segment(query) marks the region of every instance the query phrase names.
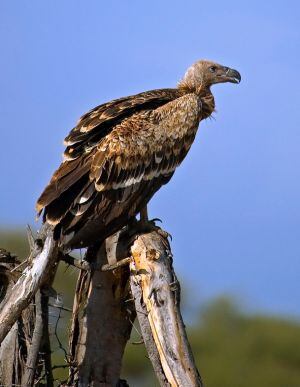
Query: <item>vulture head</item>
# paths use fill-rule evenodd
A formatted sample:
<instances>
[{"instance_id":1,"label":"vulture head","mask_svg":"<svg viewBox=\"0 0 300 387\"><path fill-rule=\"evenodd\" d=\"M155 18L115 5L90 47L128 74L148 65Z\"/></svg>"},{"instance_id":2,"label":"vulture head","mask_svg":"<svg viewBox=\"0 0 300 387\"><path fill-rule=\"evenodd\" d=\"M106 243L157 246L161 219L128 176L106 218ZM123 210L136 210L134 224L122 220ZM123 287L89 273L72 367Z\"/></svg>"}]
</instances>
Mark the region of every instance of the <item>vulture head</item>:
<instances>
[{"instance_id":1,"label":"vulture head","mask_svg":"<svg viewBox=\"0 0 300 387\"><path fill-rule=\"evenodd\" d=\"M195 63L189 67L180 83L179 82L179 87L192 91L201 91L213 85L213 84L229 82L234 83L238 83L241 81L241 77L240 73L236 70L230 68L210 61L204 60L200 60Z\"/></svg>"}]
</instances>

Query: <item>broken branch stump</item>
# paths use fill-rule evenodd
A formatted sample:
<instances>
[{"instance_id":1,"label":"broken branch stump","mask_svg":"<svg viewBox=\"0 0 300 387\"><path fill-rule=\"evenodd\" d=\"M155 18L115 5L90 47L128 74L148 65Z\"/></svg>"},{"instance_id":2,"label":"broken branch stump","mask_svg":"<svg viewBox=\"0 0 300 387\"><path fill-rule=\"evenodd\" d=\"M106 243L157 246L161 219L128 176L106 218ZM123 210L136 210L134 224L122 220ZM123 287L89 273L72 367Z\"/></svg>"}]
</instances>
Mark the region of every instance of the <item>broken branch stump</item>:
<instances>
[{"instance_id":1,"label":"broken branch stump","mask_svg":"<svg viewBox=\"0 0 300 387\"><path fill-rule=\"evenodd\" d=\"M185 330L179 307L180 301L180 291L178 282L172 266L172 257L168 241L162 232L153 231L138 236L131 247L133 261L130 265L131 275L131 287L135 300L136 309L144 340L159 381L162 386L183 387L181 386L199 387L203 386L201 378L197 369ZM153 340L157 351L153 347Z\"/></svg>"}]
</instances>

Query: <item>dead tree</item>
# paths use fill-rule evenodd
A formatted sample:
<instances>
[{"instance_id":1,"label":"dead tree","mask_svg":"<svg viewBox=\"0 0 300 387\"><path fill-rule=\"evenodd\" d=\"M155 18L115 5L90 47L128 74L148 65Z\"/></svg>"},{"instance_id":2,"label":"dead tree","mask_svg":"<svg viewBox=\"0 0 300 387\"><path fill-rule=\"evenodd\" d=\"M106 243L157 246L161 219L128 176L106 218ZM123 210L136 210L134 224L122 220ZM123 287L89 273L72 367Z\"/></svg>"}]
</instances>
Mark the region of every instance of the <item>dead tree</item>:
<instances>
[{"instance_id":1,"label":"dead tree","mask_svg":"<svg viewBox=\"0 0 300 387\"><path fill-rule=\"evenodd\" d=\"M48 325L48 297L44 293L44 289L39 288L36 292L34 296L27 307L22 310L20 314L3 340L0 349L0 376L1 386L23 386L32 385L41 375L43 368L43 364L47 362L51 356L49 344ZM1 305L12 296L15 285L20 280L21 274L19 270L21 264L16 257L4 250L0 250L0 259ZM48 387L51 386L50 380L47 373L46 378ZM49 371L49 376L53 373ZM47 365L44 367L47 371ZM51 365L48 369L51 370Z\"/></svg>"},{"instance_id":2,"label":"dead tree","mask_svg":"<svg viewBox=\"0 0 300 387\"><path fill-rule=\"evenodd\" d=\"M101 268L107 263L107 259L114 260L114 238L108 238L105 245L88 248L86 259L90 266L90 270L81 270L78 280L74 302L70 338L70 377L68 382L70 386L76 385L85 386L89 385L89 381L93 381L92 385L111 386L122 385L120 378L122 359L125 347L130 335L133 322L135 318L135 314L132 302L127 302L130 298L128 285L129 273L129 267L122 267L115 271L102 271Z\"/></svg>"},{"instance_id":3,"label":"dead tree","mask_svg":"<svg viewBox=\"0 0 300 387\"><path fill-rule=\"evenodd\" d=\"M141 231L135 224L105 240L105 244L92 246L88 249L84 260L80 261L60 251L53 239L51 229L43 230L35 241L31 237L31 254L26 266L6 289L0 308L1 323L0 380L3 386L17 384L32 386L38 383L43 383L49 386L54 386L51 362L51 353L48 330L48 295L59 258L80 269L74 299L67 362L69 370L69 379L59 385L68 386L126 386L127 382L120 378L123 353L131 332L133 322L137 316L146 348L158 380L161 386L202 386L201 378L197 370L187 338L180 311L180 286L173 269L171 249L165 232L149 224L148 230ZM20 319L30 325L29 337L21 367L18 362L15 341L21 334L15 330L20 326ZM16 366L18 370L18 379L14 379ZM2 283L8 284L10 280L1 278ZM10 346L9 364L8 357L7 346Z\"/></svg>"}]
</instances>

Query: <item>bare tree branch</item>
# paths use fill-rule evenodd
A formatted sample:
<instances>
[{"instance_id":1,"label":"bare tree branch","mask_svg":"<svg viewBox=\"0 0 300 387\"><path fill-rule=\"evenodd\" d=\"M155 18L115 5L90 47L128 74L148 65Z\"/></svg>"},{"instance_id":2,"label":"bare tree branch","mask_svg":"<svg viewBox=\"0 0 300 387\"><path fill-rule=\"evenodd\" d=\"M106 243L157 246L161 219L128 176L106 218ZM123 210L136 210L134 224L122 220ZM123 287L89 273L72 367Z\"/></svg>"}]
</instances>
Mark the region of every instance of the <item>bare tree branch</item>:
<instances>
[{"instance_id":1,"label":"bare tree branch","mask_svg":"<svg viewBox=\"0 0 300 387\"><path fill-rule=\"evenodd\" d=\"M22 313L20 317L9 332L3 341L0 347L0 385L6 386L21 385L21 382L25 369L27 353L29 352L31 340L33 335L35 316L35 309L32 303ZM1 298L6 300L6 294L11 292L12 288L18 279L20 272L16 269L21 265L17 258L4 250L0 248L0 276Z\"/></svg>"},{"instance_id":2,"label":"bare tree branch","mask_svg":"<svg viewBox=\"0 0 300 387\"><path fill-rule=\"evenodd\" d=\"M57 244L53 239L53 234L51 228L45 228L45 234L41 234L45 241L43 244L43 239L39 239L35 240L35 248L31 253L31 266L27 266L16 283L0 305L0 319L1 323L0 328L0 344L20 316L23 310L27 307L39 288L47 279L51 274L56 266L58 251Z\"/></svg>"},{"instance_id":3,"label":"bare tree branch","mask_svg":"<svg viewBox=\"0 0 300 387\"><path fill-rule=\"evenodd\" d=\"M38 290L35 296L35 305L36 315L34 329L32 338L28 353L27 358L25 369L22 379L22 386L32 386L34 382L36 371L36 366L38 358L42 340L43 334L43 322L41 300L41 292L42 291Z\"/></svg>"},{"instance_id":4,"label":"bare tree branch","mask_svg":"<svg viewBox=\"0 0 300 387\"><path fill-rule=\"evenodd\" d=\"M50 342L49 331L49 298L47 289L43 289L41 296L41 304L43 324L43 333L42 344L41 348L43 356L45 369L46 383L47 387L53 387L53 373L52 360L51 356L52 354Z\"/></svg>"},{"instance_id":5,"label":"bare tree branch","mask_svg":"<svg viewBox=\"0 0 300 387\"><path fill-rule=\"evenodd\" d=\"M128 266L132 259L131 257L126 257L128 258L125 258L112 264L106 264L102 266L101 270L104 271L109 271L117 269L123 266Z\"/></svg>"},{"instance_id":6,"label":"bare tree branch","mask_svg":"<svg viewBox=\"0 0 300 387\"><path fill-rule=\"evenodd\" d=\"M73 257L68 254L66 254L60 253L59 256L61 260L70 265L82 270L89 270L91 269L89 263L86 261L82 260L82 261Z\"/></svg>"},{"instance_id":7,"label":"bare tree branch","mask_svg":"<svg viewBox=\"0 0 300 387\"><path fill-rule=\"evenodd\" d=\"M179 307L180 296L179 291L179 285L172 266L172 258L169 243L162 233L154 231L141 235L136 239L131 248L132 257L134 261L130 264L132 291L136 296L135 303L146 347L150 352L153 365L162 386L188 386L199 387L203 385L194 360L187 338ZM149 340L149 328L144 320L145 310L153 338ZM157 354L153 350L153 339L159 355L160 364L158 364ZM141 288L141 299L136 289L138 284ZM160 376L162 367L167 382ZM138 313L141 308L143 313Z\"/></svg>"}]
</instances>

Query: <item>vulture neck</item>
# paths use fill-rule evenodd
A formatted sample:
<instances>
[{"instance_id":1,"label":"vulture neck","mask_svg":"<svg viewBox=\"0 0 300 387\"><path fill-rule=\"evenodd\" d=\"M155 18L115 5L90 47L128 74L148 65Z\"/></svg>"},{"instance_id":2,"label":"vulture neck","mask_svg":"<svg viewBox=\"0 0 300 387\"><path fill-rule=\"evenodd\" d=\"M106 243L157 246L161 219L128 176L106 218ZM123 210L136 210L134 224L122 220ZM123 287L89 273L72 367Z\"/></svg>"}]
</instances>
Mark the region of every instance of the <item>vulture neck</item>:
<instances>
[{"instance_id":1,"label":"vulture neck","mask_svg":"<svg viewBox=\"0 0 300 387\"><path fill-rule=\"evenodd\" d=\"M188 86L188 84L183 82L184 83L179 83L179 89L185 94L190 94L192 93L197 95L200 99L202 103L202 119L206 119L207 118L214 112L215 108L215 104L214 97L211 91L210 86L201 86L197 88L191 87Z\"/></svg>"},{"instance_id":2,"label":"vulture neck","mask_svg":"<svg viewBox=\"0 0 300 387\"><path fill-rule=\"evenodd\" d=\"M206 119L207 118L214 112L215 108L215 104L214 97L210 89L210 87L206 87L200 94L196 93L200 98L203 105L202 106L202 119Z\"/></svg>"}]
</instances>

